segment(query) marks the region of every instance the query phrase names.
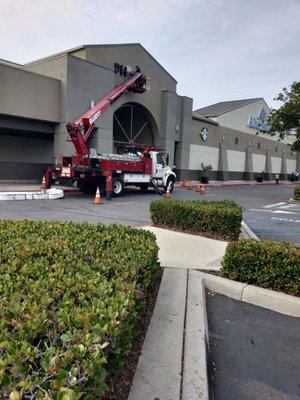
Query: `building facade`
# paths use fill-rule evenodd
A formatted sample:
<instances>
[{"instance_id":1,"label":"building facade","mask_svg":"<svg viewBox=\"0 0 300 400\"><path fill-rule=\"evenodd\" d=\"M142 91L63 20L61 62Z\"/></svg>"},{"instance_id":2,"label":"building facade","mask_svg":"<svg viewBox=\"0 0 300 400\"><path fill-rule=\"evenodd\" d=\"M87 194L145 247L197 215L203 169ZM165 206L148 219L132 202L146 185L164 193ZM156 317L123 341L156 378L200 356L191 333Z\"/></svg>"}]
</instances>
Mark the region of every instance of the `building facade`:
<instances>
[{"instance_id":1,"label":"building facade","mask_svg":"<svg viewBox=\"0 0 300 400\"><path fill-rule=\"evenodd\" d=\"M194 111L192 98L178 95L176 91L177 81L139 44L121 44L119 45L86 45L52 56L23 65L0 60L0 180L31 180L40 179L44 169L62 155L71 155L74 151L73 145L67 140L66 123L73 121L123 79L114 69L114 64L137 66L151 79L151 91L143 94L129 94L123 97L101 118L96 121L96 129L90 139L89 146L96 149L99 153L117 152L120 142L135 141L164 148L169 154L171 164L175 164L179 178L199 179L201 175L201 163L212 165L211 179L252 179L263 170L267 179L272 179L276 173L281 173L283 178L300 168L299 157L292 153L286 140L279 142L277 137L272 137L263 131L263 119L269 108L262 99L251 99L238 102L227 102Z\"/></svg>"}]
</instances>

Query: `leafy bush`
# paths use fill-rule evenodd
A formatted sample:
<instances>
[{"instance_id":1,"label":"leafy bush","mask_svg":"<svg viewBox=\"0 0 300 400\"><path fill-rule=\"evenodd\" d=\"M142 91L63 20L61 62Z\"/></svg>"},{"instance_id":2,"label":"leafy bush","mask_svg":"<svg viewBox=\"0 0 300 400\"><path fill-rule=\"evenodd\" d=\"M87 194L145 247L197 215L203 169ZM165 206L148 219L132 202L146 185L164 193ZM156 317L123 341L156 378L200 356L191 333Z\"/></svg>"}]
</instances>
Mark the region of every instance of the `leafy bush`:
<instances>
[{"instance_id":1,"label":"leafy bush","mask_svg":"<svg viewBox=\"0 0 300 400\"><path fill-rule=\"evenodd\" d=\"M300 200L300 186L296 186L294 189L294 200Z\"/></svg>"},{"instance_id":2,"label":"leafy bush","mask_svg":"<svg viewBox=\"0 0 300 400\"><path fill-rule=\"evenodd\" d=\"M213 168L211 164L206 165L203 163L201 163L201 167L204 172L208 172L212 171Z\"/></svg>"},{"instance_id":3,"label":"leafy bush","mask_svg":"<svg viewBox=\"0 0 300 400\"><path fill-rule=\"evenodd\" d=\"M245 239L238 242L228 244L222 264L221 275L228 278L239 281L289 293L296 295L300 295L300 247L288 242L282 243L270 240L265 240Z\"/></svg>"},{"instance_id":4,"label":"leafy bush","mask_svg":"<svg viewBox=\"0 0 300 400\"><path fill-rule=\"evenodd\" d=\"M153 201L150 205L150 209L152 221L156 225L180 230L197 234L210 236L227 239L237 239L240 232L242 217L242 209L235 202L227 200L217 201L203 201L197 200L193 201L181 200L159 200Z\"/></svg>"},{"instance_id":5,"label":"leafy bush","mask_svg":"<svg viewBox=\"0 0 300 400\"><path fill-rule=\"evenodd\" d=\"M121 367L122 359L130 347L130 343L134 335L137 310L141 307L158 272L158 249L154 235L148 232L117 225L108 226L64 222L0 221L0 399L14 399L20 398L65 400L98 398L107 389L105 382L107 375Z\"/></svg>"}]
</instances>

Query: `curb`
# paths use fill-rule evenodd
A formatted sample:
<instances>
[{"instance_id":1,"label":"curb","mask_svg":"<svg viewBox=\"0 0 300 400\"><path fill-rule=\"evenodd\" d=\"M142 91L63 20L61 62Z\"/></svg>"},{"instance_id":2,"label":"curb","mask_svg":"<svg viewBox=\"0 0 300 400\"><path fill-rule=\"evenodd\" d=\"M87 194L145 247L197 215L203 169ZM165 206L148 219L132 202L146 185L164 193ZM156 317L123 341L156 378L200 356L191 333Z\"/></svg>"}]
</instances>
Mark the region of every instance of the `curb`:
<instances>
[{"instance_id":1,"label":"curb","mask_svg":"<svg viewBox=\"0 0 300 400\"><path fill-rule=\"evenodd\" d=\"M184 339L184 325L186 305L187 277L188 272L184 270L168 268L164 270L156 302L149 326L146 334L129 395L127 400L147 400L152 399L169 400L169 399L178 400L182 399L180 395L182 382L182 355Z\"/></svg>"},{"instance_id":2,"label":"curb","mask_svg":"<svg viewBox=\"0 0 300 400\"><path fill-rule=\"evenodd\" d=\"M300 200L289 199L289 201L288 202L292 204L300 204Z\"/></svg>"},{"instance_id":3,"label":"curb","mask_svg":"<svg viewBox=\"0 0 300 400\"><path fill-rule=\"evenodd\" d=\"M0 201L4 201L25 200L46 200L51 199L49 200L59 199L64 197L64 191L60 189L54 188L49 189L35 191L31 191L9 192L0 192Z\"/></svg>"},{"instance_id":4,"label":"curb","mask_svg":"<svg viewBox=\"0 0 300 400\"><path fill-rule=\"evenodd\" d=\"M29 189L27 190L23 189L19 189L15 190L0 190L0 193L4 193L2 194L14 192L15 193L25 193L23 192L30 193L34 193L38 191L42 191L44 189ZM71 189L73 188L67 189L62 189L58 186L54 186L50 188L52 188L62 190L65 192L63 193L76 193L80 194L83 192L81 192L77 189Z\"/></svg>"},{"instance_id":5,"label":"curb","mask_svg":"<svg viewBox=\"0 0 300 400\"><path fill-rule=\"evenodd\" d=\"M185 327L184 350L183 376L182 381L182 400L196 400L200 399L205 400L209 400L209 378L208 374L209 346L208 328L206 308L205 288L204 281L199 272L192 270L188 271L187 294L186 321Z\"/></svg>"},{"instance_id":6,"label":"curb","mask_svg":"<svg viewBox=\"0 0 300 400\"><path fill-rule=\"evenodd\" d=\"M170 399L177 400L209 400L212 392L209 373L210 368L209 332L207 318L205 289L245 302L294 317L300 317L300 298L266 289L231 280L195 270L185 270L166 268L164 272L158 295L158 300L152 316L135 373L128 400Z\"/></svg>"},{"instance_id":7,"label":"curb","mask_svg":"<svg viewBox=\"0 0 300 400\"><path fill-rule=\"evenodd\" d=\"M274 182L260 182L252 181L254 182L240 183L231 183L227 184L223 183L213 183L203 184L205 188L210 188L239 187L258 186L266 186L279 185ZM175 187L178 188L182 187L182 183L179 181L180 182L176 182ZM279 184L280 185L290 185L290 183L284 181ZM192 188L196 187L197 183L192 183Z\"/></svg>"},{"instance_id":8,"label":"curb","mask_svg":"<svg viewBox=\"0 0 300 400\"><path fill-rule=\"evenodd\" d=\"M300 317L300 298L294 296L255 286L231 280L214 275L201 272L207 289L241 301L256 305L276 312L294 317Z\"/></svg>"},{"instance_id":9,"label":"curb","mask_svg":"<svg viewBox=\"0 0 300 400\"><path fill-rule=\"evenodd\" d=\"M277 312L294 317L300 317L300 298L285 294L235 281L198 271L191 271L190 269L188 279L188 288L185 339L184 352L183 384L182 391L182 400L196 400L201 399L208 400L212 391L209 380L210 349L209 351L209 332L207 320L205 289L230 297L234 299L256 305Z\"/></svg>"},{"instance_id":10,"label":"curb","mask_svg":"<svg viewBox=\"0 0 300 400\"><path fill-rule=\"evenodd\" d=\"M244 221L245 220L242 220L241 225L241 227L244 231L246 235L250 238L256 239L259 240L259 238L257 236L251 229Z\"/></svg>"}]
</instances>

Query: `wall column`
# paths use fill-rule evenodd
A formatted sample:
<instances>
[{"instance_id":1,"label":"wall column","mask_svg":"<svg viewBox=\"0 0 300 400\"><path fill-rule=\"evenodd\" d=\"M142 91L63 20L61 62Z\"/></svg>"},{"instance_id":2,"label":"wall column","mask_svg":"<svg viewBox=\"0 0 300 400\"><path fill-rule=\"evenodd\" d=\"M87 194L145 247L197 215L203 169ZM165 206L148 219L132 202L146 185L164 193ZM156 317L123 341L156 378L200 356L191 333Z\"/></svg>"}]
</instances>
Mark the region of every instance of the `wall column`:
<instances>
[{"instance_id":1,"label":"wall column","mask_svg":"<svg viewBox=\"0 0 300 400\"><path fill-rule=\"evenodd\" d=\"M272 178L272 170L271 159L271 155L269 150L267 150L266 153L265 172L264 170L264 180L270 181Z\"/></svg>"},{"instance_id":2,"label":"wall column","mask_svg":"<svg viewBox=\"0 0 300 400\"><path fill-rule=\"evenodd\" d=\"M250 181L254 180L253 169L253 164L252 151L250 147L249 146L246 148L245 165L244 180Z\"/></svg>"},{"instance_id":3,"label":"wall column","mask_svg":"<svg viewBox=\"0 0 300 400\"><path fill-rule=\"evenodd\" d=\"M227 148L226 144L222 141L220 144L219 151L219 157L218 176L218 180L227 181L228 181L229 177L228 170L228 165Z\"/></svg>"},{"instance_id":4,"label":"wall column","mask_svg":"<svg viewBox=\"0 0 300 400\"><path fill-rule=\"evenodd\" d=\"M66 123L62 123L57 125L56 125L55 129L54 140L54 158L59 158L63 155L66 156L70 156L74 154L75 152L75 148L72 142L68 141L67 142L68 137L68 133L66 129Z\"/></svg>"},{"instance_id":5,"label":"wall column","mask_svg":"<svg viewBox=\"0 0 300 400\"><path fill-rule=\"evenodd\" d=\"M162 146L169 155L169 165L172 166L174 165L174 156L175 128L177 116L177 94L173 92L169 91L163 91L162 96L161 129L159 137L159 145Z\"/></svg>"},{"instance_id":6,"label":"wall column","mask_svg":"<svg viewBox=\"0 0 300 400\"><path fill-rule=\"evenodd\" d=\"M280 178L283 180L287 180L287 175L286 158L286 152L284 151L282 155L281 170Z\"/></svg>"},{"instance_id":7,"label":"wall column","mask_svg":"<svg viewBox=\"0 0 300 400\"><path fill-rule=\"evenodd\" d=\"M192 118L193 100L188 97L178 97L180 102L179 105L179 110L180 128L179 133L175 139L178 143L176 149L176 158L175 162L176 168L177 180L189 179L190 146L192 135Z\"/></svg>"},{"instance_id":8,"label":"wall column","mask_svg":"<svg viewBox=\"0 0 300 400\"><path fill-rule=\"evenodd\" d=\"M296 151L296 171L300 171L300 151Z\"/></svg>"}]
</instances>

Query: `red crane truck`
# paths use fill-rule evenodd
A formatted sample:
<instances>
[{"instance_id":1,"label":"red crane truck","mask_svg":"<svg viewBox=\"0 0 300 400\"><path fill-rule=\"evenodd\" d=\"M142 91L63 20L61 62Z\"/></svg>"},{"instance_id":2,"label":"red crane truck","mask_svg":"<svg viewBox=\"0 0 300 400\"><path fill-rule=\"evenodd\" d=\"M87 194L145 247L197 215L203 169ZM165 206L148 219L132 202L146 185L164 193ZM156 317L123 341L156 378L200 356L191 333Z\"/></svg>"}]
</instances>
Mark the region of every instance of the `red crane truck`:
<instances>
[{"instance_id":1,"label":"red crane truck","mask_svg":"<svg viewBox=\"0 0 300 400\"><path fill-rule=\"evenodd\" d=\"M98 185L101 191L106 192L106 199L110 200L112 195L117 196L122 195L127 185L135 185L146 191L151 185L160 194L168 188L172 192L176 176L172 169L168 166L168 154L154 147L141 145L134 143L128 143L123 146L123 154L97 154L96 150L89 147L87 142L95 127L95 121L99 118L122 96L128 93L145 93L147 78L137 66L135 71L130 73L124 82L118 85L97 102L91 109L78 118L75 122L67 124L67 131L76 151L73 156L63 156L55 166L45 169L46 186L50 187L52 182L69 183L76 184L79 189L84 192L95 192Z\"/></svg>"}]
</instances>

